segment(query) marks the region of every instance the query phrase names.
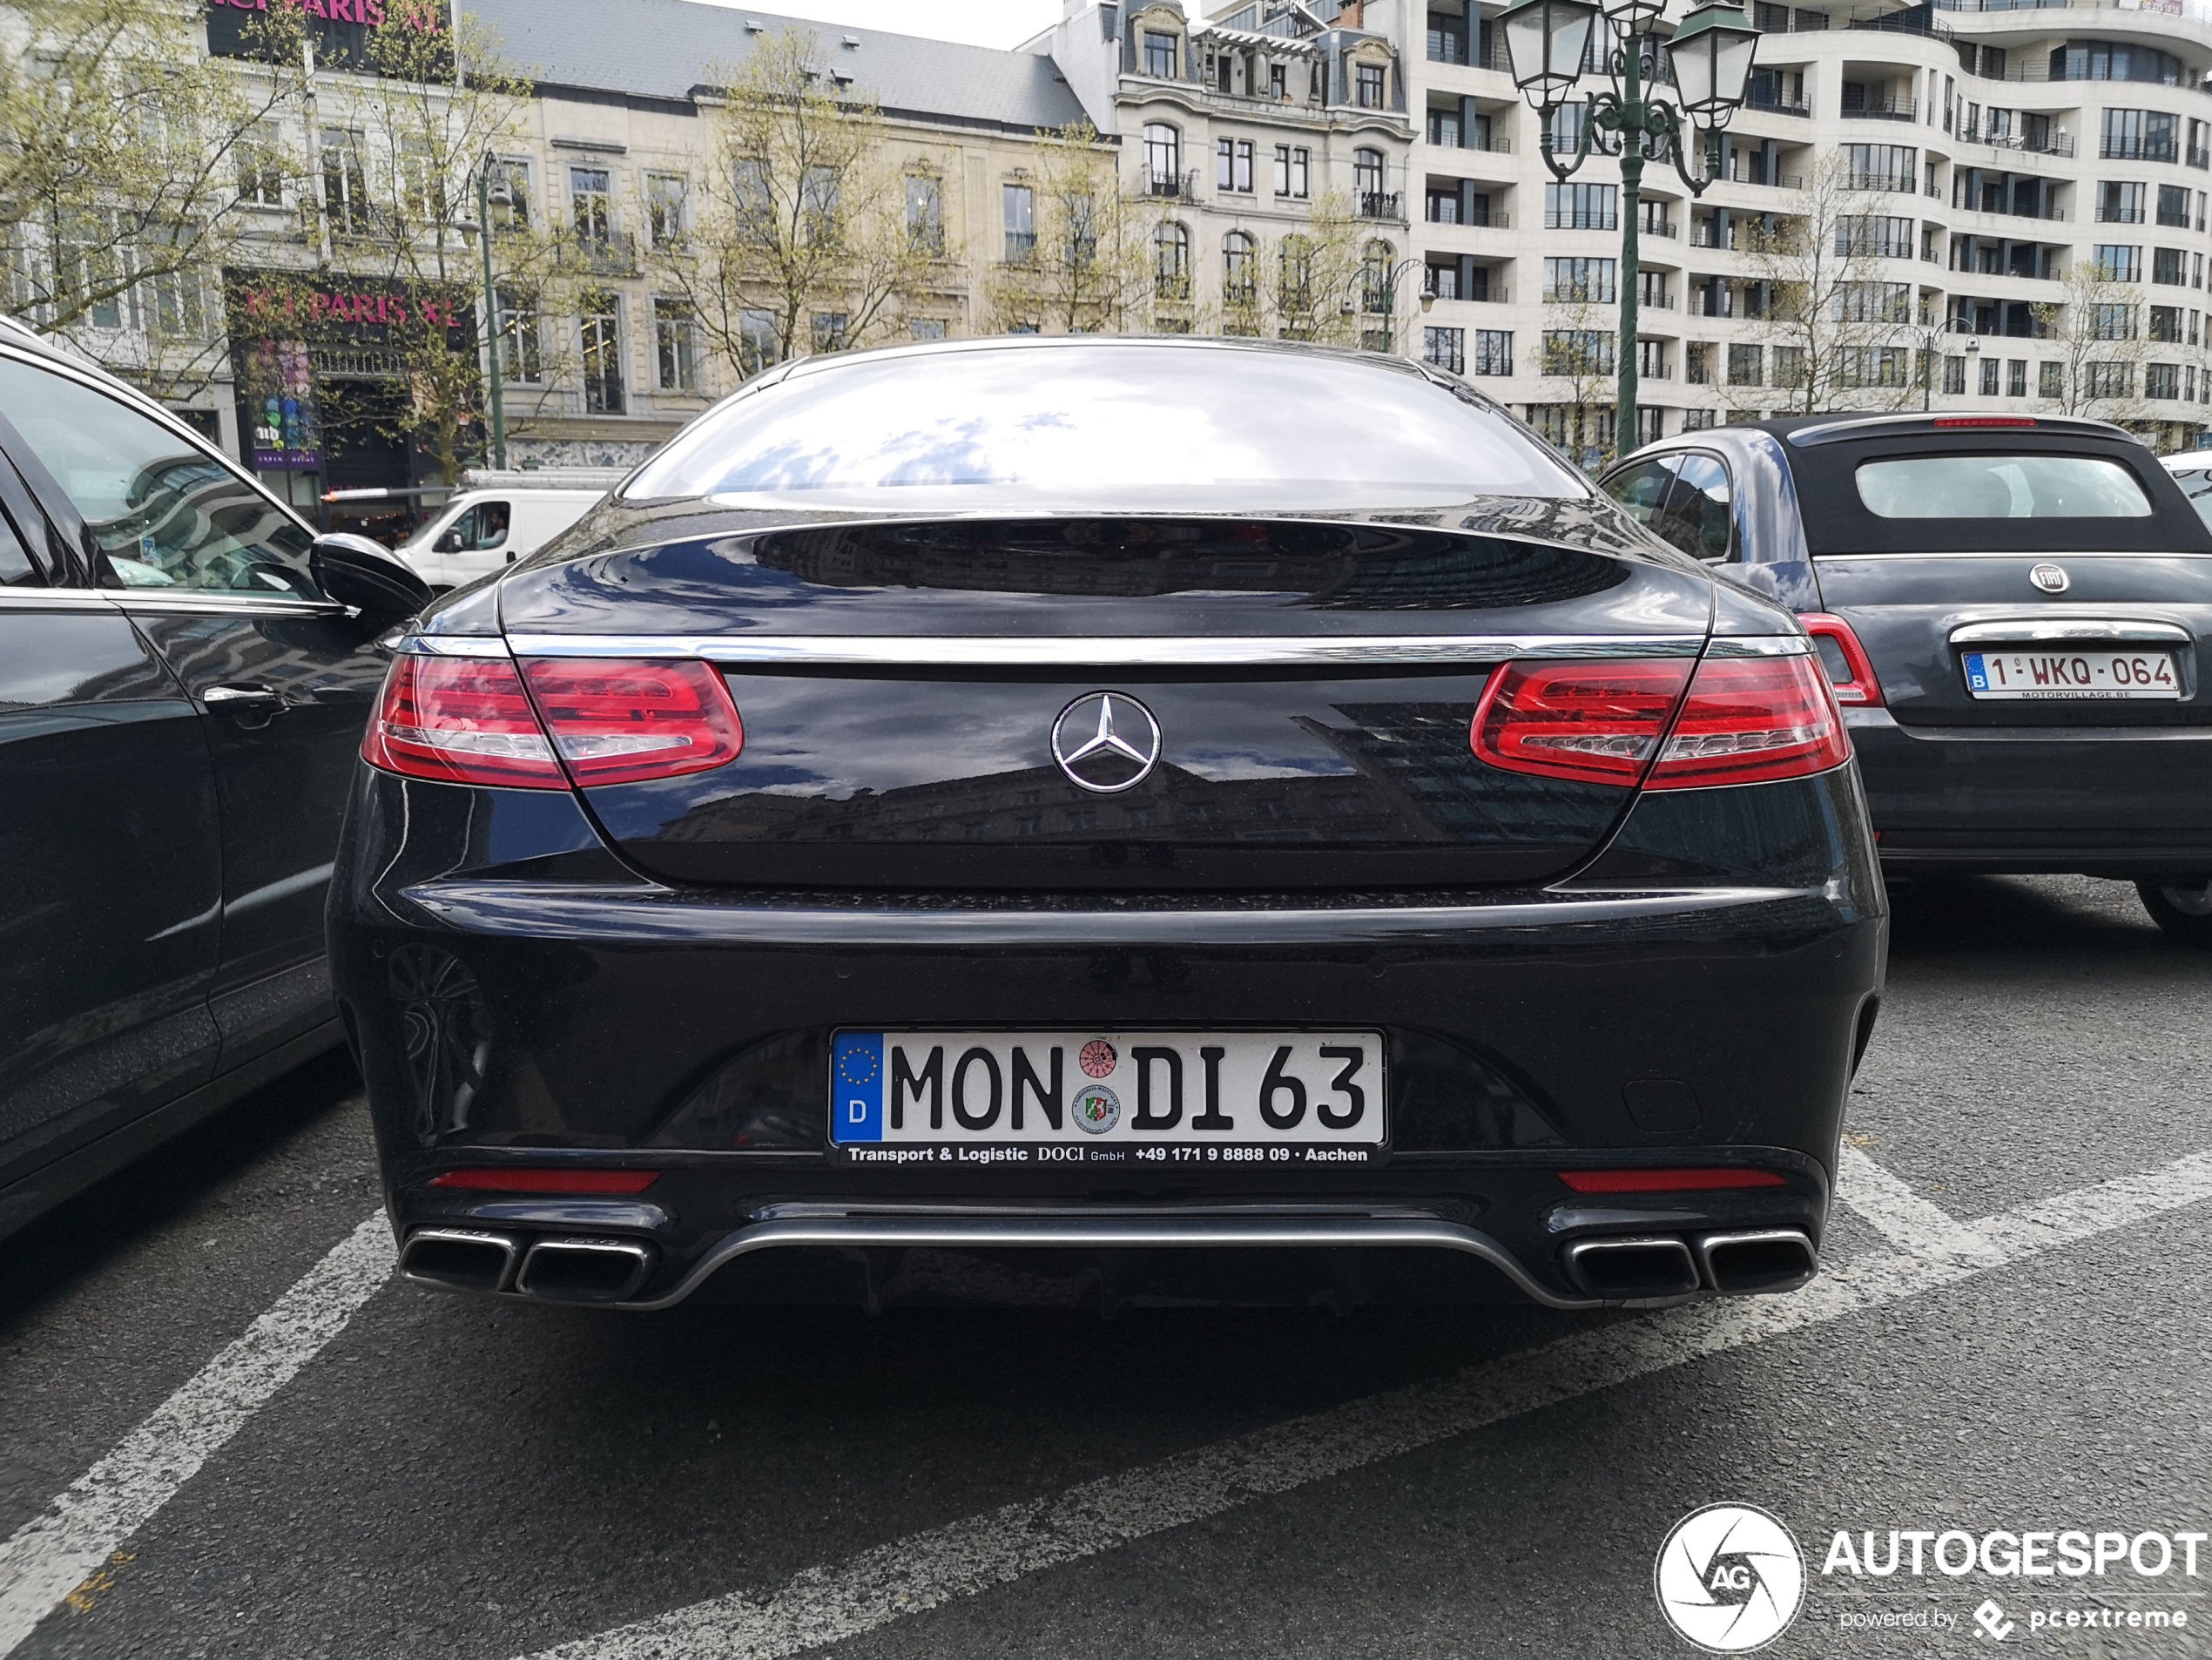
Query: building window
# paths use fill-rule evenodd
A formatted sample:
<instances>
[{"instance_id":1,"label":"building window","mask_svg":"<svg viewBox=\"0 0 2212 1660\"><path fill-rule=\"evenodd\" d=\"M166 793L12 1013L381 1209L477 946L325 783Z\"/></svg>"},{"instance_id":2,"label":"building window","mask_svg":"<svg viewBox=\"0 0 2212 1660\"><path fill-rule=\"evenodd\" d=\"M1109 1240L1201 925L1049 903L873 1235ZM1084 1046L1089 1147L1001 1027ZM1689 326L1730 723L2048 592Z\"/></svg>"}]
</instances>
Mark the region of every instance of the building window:
<instances>
[{"instance_id":1,"label":"building window","mask_svg":"<svg viewBox=\"0 0 2212 1660\"><path fill-rule=\"evenodd\" d=\"M738 161L733 169L733 207L740 240L753 246L773 246L776 235L774 206L765 161L749 159Z\"/></svg>"},{"instance_id":2,"label":"building window","mask_svg":"<svg viewBox=\"0 0 2212 1660\"><path fill-rule=\"evenodd\" d=\"M1458 375L1465 372L1464 346L1466 332L1463 328L1430 326L1423 329L1423 354L1425 361Z\"/></svg>"},{"instance_id":3,"label":"building window","mask_svg":"<svg viewBox=\"0 0 2212 1660\"><path fill-rule=\"evenodd\" d=\"M2133 366L2124 361L2096 361L2084 365L2084 388L2087 397L2124 399L2132 396Z\"/></svg>"},{"instance_id":4,"label":"building window","mask_svg":"<svg viewBox=\"0 0 2212 1660\"><path fill-rule=\"evenodd\" d=\"M1611 258L1581 257L1567 258L1545 258L1543 272L1543 300L1554 303L1583 303L1608 305L1615 302L1616 261Z\"/></svg>"},{"instance_id":5,"label":"building window","mask_svg":"<svg viewBox=\"0 0 2212 1660\"><path fill-rule=\"evenodd\" d=\"M2134 338L2134 306L2128 303L2102 302L2091 307L2090 337L2099 341L2124 341Z\"/></svg>"},{"instance_id":6,"label":"building window","mask_svg":"<svg viewBox=\"0 0 2212 1660\"><path fill-rule=\"evenodd\" d=\"M1148 182L1152 194L1175 195L1180 192L1182 170L1181 133L1174 125L1159 123L1145 124L1143 134Z\"/></svg>"},{"instance_id":7,"label":"building window","mask_svg":"<svg viewBox=\"0 0 2212 1660\"><path fill-rule=\"evenodd\" d=\"M658 384L661 390L690 393L698 391L700 352L696 313L690 303L680 300L656 298L653 302L654 327Z\"/></svg>"},{"instance_id":8,"label":"building window","mask_svg":"<svg viewBox=\"0 0 2212 1660\"><path fill-rule=\"evenodd\" d=\"M782 356L774 314L764 308L742 308L739 314L740 351L738 366L742 374L749 377L781 361Z\"/></svg>"},{"instance_id":9,"label":"building window","mask_svg":"<svg viewBox=\"0 0 2212 1660\"><path fill-rule=\"evenodd\" d=\"M1384 65L1361 63L1355 67L1355 102L1359 108L1380 110L1386 106L1386 70Z\"/></svg>"},{"instance_id":10,"label":"building window","mask_svg":"<svg viewBox=\"0 0 2212 1660\"><path fill-rule=\"evenodd\" d=\"M1461 147L1462 127L1458 112L1432 109L1427 115L1427 140L1432 145L1452 148Z\"/></svg>"},{"instance_id":11,"label":"building window","mask_svg":"<svg viewBox=\"0 0 2212 1660\"><path fill-rule=\"evenodd\" d=\"M502 209L494 203L493 211L500 230L524 232L532 225L534 213L529 163L519 160L501 160L488 164L489 193L496 198L503 189L508 205Z\"/></svg>"},{"instance_id":12,"label":"building window","mask_svg":"<svg viewBox=\"0 0 2212 1660\"><path fill-rule=\"evenodd\" d=\"M368 234L373 226L373 216L362 152L362 134L347 130L325 129L320 135L321 169L324 189L324 206L334 230L345 234Z\"/></svg>"},{"instance_id":13,"label":"building window","mask_svg":"<svg viewBox=\"0 0 2212 1660\"><path fill-rule=\"evenodd\" d=\"M1757 386L1764 383L1764 348L1758 345L1731 344L1728 347L1726 373L1728 385L1735 386Z\"/></svg>"},{"instance_id":14,"label":"building window","mask_svg":"<svg viewBox=\"0 0 2212 1660\"><path fill-rule=\"evenodd\" d=\"M1777 346L1773 351L1771 384L1779 388L1791 389L1804 386L1806 377L1804 348L1799 347Z\"/></svg>"},{"instance_id":15,"label":"building window","mask_svg":"<svg viewBox=\"0 0 2212 1660\"><path fill-rule=\"evenodd\" d=\"M501 372L502 380L528 384L542 382L545 377L540 314L532 297L513 291L501 290L497 297L500 308Z\"/></svg>"},{"instance_id":16,"label":"building window","mask_svg":"<svg viewBox=\"0 0 2212 1660\"><path fill-rule=\"evenodd\" d=\"M1835 252L1838 257L1861 256L1911 259L1913 253L1914 221L1911 218L1872 215L1843 215L1837 221Z\"/></svg>"},{"instance_id":17,"label":"building window","mask_svg":"<svg viewBox=\"0 0 2212 1660\"><path fill-rule=\"evenodd\" d=\"M1387 243L1374 241L1367 244L1362 253L1361 279L1363 310L1370 314L1388 314L1393 308L1395 277L1394 251Z\"/></svg>"},{"instance_id":18,"label":"building window","mask_svg":"<svg viewBox=\"0 0 2212 1660\"><path fill-rule=\"evenodd\" d=\"M1177 78L1177 36L1170 32L1147 30L1143 33L1144 71L1148 76L1166 79Z\"/></svg>"},{"instance_id":19,"label":"building window","mask_svg":"<svg viewBox=\"0 0 2212 1660\"><path fill-rule=\"evenodd\" d=\"M1510 376L1513 373L1513 335L1510 331L1478 329L1474 333L1474 352L1470 373L1477 376Z\"/></svg>"},{"instance_id":20,"label":"building window","mask_svg":"<svg viewBox=\"0 0 2212 1660\"><path fill-rule=\"evenodd\" d=\"M280 132L273 122L257 122L238 150L239 195L242 204L278 208L283 205L284 169Z\"/></svg>"},{"instance_id":21,"label":"building window","mask_svg":"<svg viewBox=\"0 0 2212 1660\"><path fill-rule=\"evenodd\" d=\"M1310 173L1310 150L1306 147L1279 145L1275 147L1275 193L1278 197L1303 199L1309 196Z\"/></svg>"},{"instance_id":22,"label":"building window","mask_svg":"<svg viewBox=\"0 0 2212 1660\"><path fill-rule=\"evenodd\" d=\"M1384 157L1380 152L1365 147L1354 151L1354 192L1358 211L1369 217L1380 217L1387 212L1385 192L1386 176Z\"/></svg>"},{"instance_id":23,"label":"building window","mask_svg":"<svg viewBox=\"0 0 2212 1660\"><path fill-rule=\"evenodd\" d=\"M1026 185L1008 184L1002 186L1002 211L1004 224L1004 257L1006 264L1026 265L1033 260L1035 249L1035 200L1033 189Z\"/></svg>"},{"instance_id":24,"label":"building window","mask_svg":"<svg viewBox=\"0 0 2212 1660\"><path fill-rule=\"evenodd\" d=\"M2177 118L2170 113L2136 109L2107 109L2103 112L2100 155L2104 159L2171 162L2178 160Z\"/></svg>"},{"instance_id":25,"label":"building window","mask_svg":"<svg viewBox=\"0 0 2212 1660\"><path fill-rule=\"evenodd\" d=\"M2175 364L2153 363L2146 366L2144 396L2152 399L2177 399L2181 397L2181 366Z\"/></svg>"},{"instance_id":26,"label":"building window","mask_svg":"<svg viewBox=\"0 0 2212 1660\"><path fill-rule=\"evenodd\" d=\"M1170 220L1157 226L1154 234L1155 264L1154 273L1156 297L1171 302L1187 301L1190 296L1190 235L1185 226Z\"/></svg>"},{"instance_id":27,"label":"building window","mask_svg":"<svg viewBox=\"0 0 2212 1660\"><path fill-rule=\"evenodd\" d=\"M1711 409L1690 409L1684 410L1680 430L1689 432L1712 428L1717 425L1717 413Z\"/></svg>"},{"instance_id":28,"label":"building window","mask_svg":"<svg viewBox=\"0 0 2212 1660\"><path fill-rule=\"evenodd\" d=\"M2141 223L2144 218L2145 187L2141 182L2121 181L2105 181L2098 187L2096 217L2099 222L2117 223Z\"/></svg>"},{"instance_id":29,"label":"building window","mask_svg":"<svg viewBox=\"0 0 2212 1660\"><path fill-rule=\"evenodd\" d=\"M912 247L933 257L943 254L945 247L941 180L933 176L911 173L905 178L906 229Z\"/></svg>"},{"instance_id":30,"label":"building window","mask_svg":"<svg viewBox=\"0 0 2212 1660\"><path fill-rule=\"evenodd\" d=\"M1543 374L1555 377L1608 376L1615 373L1615 334L1608 329L1544 330L1541 343Z\"/></svg>"},{"instance_id":31,"label":"building window","mask_svg":"<svg viewBox=\"0 0 2212 1660\"><path fill-rule=\"evenodd\" d=\"M594 414L620 414L624 408L618 298L610 293L596 292L584 294L580 316L581 361L585 410Z\"/></svg>"},{"instance_id":32,"label":"building window","mask_svg":"<svg viewBox=\"0 0 2212 1660\"><path fill-rule=\"evenodd\" d=\"M817 354L834 353L847 349L851 343L848 314L843 312L814 312L811 317L812 350Z\"/></svg>"},{"instance_id":33,"label":"building window","mask_svg":"<svg viewBox=\"0 0 2212 1660\"><path fill-rule=\"evenodd\" d=\"M2139 246L2124 245L2096 245L2093 250L2093 262L2100 277L2108 280L2132 283L2141 280L2141 250Z\"/></svg>"},{"instance_id":34,"label":"building window","mask_svg":"<svg viewBox=\"0 0 2212 1660\"><path fill-rule=\"evenodd\" d=\"M658 249L673 248L681 241L685 227L687 182L682 175L658 172L647 175L646 200L648 231L652 247Z\"/></svg>"},{"instance_id":35,"label":"building window","mask_svg":"<svg viewBox=\"0 0 2212 1660\"><path fill-rule=\"evenodd\" d=\"M2158 189L2156 221L2160 226L2183 229L2189 228L2191 192L2185 187L2161 185Z\"/></svg>"},{"instance_id":36,"label":"building window","mask_svg":"<svg viewBox=\"0 0 2212 1660\"><path fill-rule=\"evenodd\" d=\"M1847 189L1914 193L1918 188L1917 152L1913 147L1871 144L1848 144L1844 146Z\"/></svg>"},{"instance_id":37,"label":"building window","mask_svg":"<svg viewBox=\"0 0 2212 1660\"><path fill-rule=\"evenodd\" d=\"M1611 230L1617 228L1617 187L1610 184L1547 184L1546 188L1546 229Z\"/></svg>"},{"instance_id":38,"label":"building window","mask_svg":"<svg viewBox=\"0 0 2212 1660\"><path fill-rule=\"evenodd\" d=\"M1963 395L1966 391L1966 358L1962 355L1946 355L1943 361L1943 391L1949 395ZM2056 367L2046 364L2046 368Z\"/></svg>"},{"instance_id":39,"label":"building window","mask_svg":"<svg viewBox=\"0 0 2212 1660\"><path fill-rule=\"evenodd\" d=\"M2148 339L2158 342L2180 344L2182 339L2182 312L2180 307L2168 306L2152 306L2148 314Z\"/></svg>"},{"instance_id":40,"label":"building window","mask_svg":"<svg viewBox=\"0 0 2212 1660\"><path fill-rule=\"evenodd\" d=\"M2187 280L2187 255L2185 251L2161 247L2154 250L2152 280L2153 284L2173 286L2184 286Z\"/></svg>"},{"instance_id":41,"label":"building window","mask_svg":"<svg viewBox=\"0 0 2212 1660\"><path fill-rule=\"evenodd\" d=\"M611 242L613 233L610 179L605 168L572 167L569 170L571 205L570 221L575 236L580 242L603 247Z\"/></svg>"},{"instance_id":42,"label":"building window","mask_svg":"<svg viewBox=\"0 0 2212 1660\"><path fill-rule=\"evenodd\" d=\"M1981 396L1993 397L1998 395L2000 375L2000 364L1997 359L1986 359L1981 361L1978 381L1978 391Z\"/></svg>"},{"instance_id":43,"label":"building window","mask_svg":"<svg viewBox=\"0 0 2212 1660\"><path fill-rule=\"evenodd\" d=\"M1252 140L1222 138L1217 143L1217 188L1224 192L1250 194L1254 192L1254 145Z\"/></svg>"},{"instance_id":44,"label":"building window","mask_svg":"<svg viewBox=\"0 0 2212 1660\"><path fill-rule=\"evenodd\" d=\"M915 341L941 341L948 338L948 320L941 318L918 318L909 321L909 337Z\"/></svg>"},{"instance_id":45,"label":"building window","mask_svg":"<svg viewBox=\"0 0 2212 1660\"><path fill-rule=\"evenodd\" d=\"M1223 287L1224 304L1246 307L1257 302L1257 287L1253 238L1243 232L1231 232L1223 240Z\"/></svg>"},{"instance_id":46,"label":"building window","mask_svg":"<svg viewBox=\"0 0 2212 1660\"><path fill-rule=\"evenodd\" d=\"M1284 236L1278 245L1278 307L1284 313L1304 314L1312 311L1314 302L1312 286L1314 248L1310 238L1293 233Z\"/></svg>"},{"instance_id":47,"label":"building window","mask_svg":"<svg viewBox=\"0 0 2212 1660\"><path fill-rule=\"evenodd\" d=\"M1438 300L1458 300L1469 297L1460 292L1459 262L1455 260L1433 261L1426 267L1426 293Z\"/></svg>"}]
</instances>

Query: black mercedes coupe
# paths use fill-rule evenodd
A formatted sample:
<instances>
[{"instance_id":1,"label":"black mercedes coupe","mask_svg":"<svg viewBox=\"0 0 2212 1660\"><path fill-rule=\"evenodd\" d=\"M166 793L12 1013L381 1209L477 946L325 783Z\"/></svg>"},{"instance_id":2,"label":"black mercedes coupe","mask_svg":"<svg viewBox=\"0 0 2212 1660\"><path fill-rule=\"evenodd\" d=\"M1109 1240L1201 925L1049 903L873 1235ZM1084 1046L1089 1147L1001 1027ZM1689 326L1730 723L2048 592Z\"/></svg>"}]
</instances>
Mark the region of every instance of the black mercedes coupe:
<instances>
[{"instance_id":1,"label":"black mercedes coupe","mask_svg":"<svg viewBox=\"0 0 2212 1660\"><path fill-rule=\"evenodd\" d=\"M1557 1307L1791 1289L1816 1271L1849 1076L1870 1036L1885 962L1885 908L1855 768L1820 659L1791 616L1651 536L1486 398L1426 366L1269 342L996 339L803 360L766 374L707 414L554 545L428 612L403 640L366 740L331 893L332 959L341 1013L363 1063L407 1277L505 1297L663 1309L696 1294L733 1300L1305 1303L1528 1298Z\"/></svg>"},{"instance_id":2,"label":"black mercedes coupe","mask_svg":"<svg viewBox=\"0 0 2212 1660\"><path fill-rule=\"evenodd\" d=\"M1682 435L1626 457L1602 482L1630 515L1727 577L1798 611L1824 660L1863 768L1884 868L1905 875L1962 872L2076 873L2134 881L2152 918L2173 937L2212 949L2212 700L2200 685L2200 643L2212 630L2212 533L2159 460L2124 429L2096 421L2027 415L1860 414L1798 417Z\"/></svg>"}]
</instances>

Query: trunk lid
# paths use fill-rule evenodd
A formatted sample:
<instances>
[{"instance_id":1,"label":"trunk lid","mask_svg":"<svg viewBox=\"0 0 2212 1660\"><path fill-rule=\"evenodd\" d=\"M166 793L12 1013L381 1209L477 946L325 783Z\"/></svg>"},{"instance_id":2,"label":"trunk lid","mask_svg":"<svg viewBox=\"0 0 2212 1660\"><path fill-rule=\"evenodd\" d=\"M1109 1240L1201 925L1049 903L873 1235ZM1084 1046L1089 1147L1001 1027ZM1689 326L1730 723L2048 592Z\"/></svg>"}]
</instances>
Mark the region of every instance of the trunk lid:
<instances>
[{"instance_id":1,"label":"trunk lid","mask_svg":"<svg viewBox=\"0 0 2212 1660\"><path fill-rule=\"evenodd\" d=\"M1599 552L1535 536L1359 522L1047 518L834 523L683 540L527 569L502 584L502 621L516 653L702 657L725 672L745 729L743 755L716 771L585 792L607 834L638 867L671 881L773 887L1079 889L1363 888L1530 881L1571 869L1602 841L1633 792L1502 772L1474 758L1468 727L1490 671L1513 656L1692 656L1708 631L1712 597L1704 574L1643 553L1580 503L1542 503L1536 529L1620 549Z\"/></svg>"}]
</instances>

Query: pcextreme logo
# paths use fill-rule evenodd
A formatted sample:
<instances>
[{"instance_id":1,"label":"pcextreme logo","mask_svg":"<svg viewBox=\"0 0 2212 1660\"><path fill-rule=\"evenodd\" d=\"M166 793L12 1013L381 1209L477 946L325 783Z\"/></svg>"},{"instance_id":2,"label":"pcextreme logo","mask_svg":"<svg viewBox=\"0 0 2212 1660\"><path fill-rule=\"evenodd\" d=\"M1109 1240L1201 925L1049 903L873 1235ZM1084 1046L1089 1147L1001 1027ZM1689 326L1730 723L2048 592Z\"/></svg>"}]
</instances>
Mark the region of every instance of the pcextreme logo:
<instances>
[{"instance_id":1,"label":"pcextreme logo","mask_svg":"<svg viewBox=\"0 0 2212 1660\"><path fill-rule=\"evenodd\" d=\"M1660 1548L1655 1569L1655 1591L1662 1615L1680 1636L1709 1653L1743 1654L1764 1647L1787 1630L1802 1606L1805 1586L1804 1558L1789 1528L1770 1513L1750 1505L1717 1503L1696 1510L1676 1524Z\"/></svg>"}]
</instances>

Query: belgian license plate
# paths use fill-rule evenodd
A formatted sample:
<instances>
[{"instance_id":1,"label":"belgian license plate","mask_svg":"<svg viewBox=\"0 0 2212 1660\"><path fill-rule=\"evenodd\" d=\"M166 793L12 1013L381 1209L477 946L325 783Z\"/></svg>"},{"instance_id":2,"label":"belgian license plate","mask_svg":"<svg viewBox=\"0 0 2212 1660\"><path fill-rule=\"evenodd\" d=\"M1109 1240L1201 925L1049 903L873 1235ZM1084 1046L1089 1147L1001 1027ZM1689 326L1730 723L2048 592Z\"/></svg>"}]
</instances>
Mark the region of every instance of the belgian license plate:
<instances>
[{"instance_id":1,"label":"belgian license plate","mask_svg":"<svg viewBox=\"0 0 2212 1660\"><path fill-rule=\"evenodd\" d=\"M1969 693L1977 700L2181 699L2182 689L2173 655L2164 651L2083 650L2080 651L1966 651L1964 664Z\"/></svg>"},{"instance_id":2,"label":"belgian license plate","mask_svg":"<svg viewBox=\"0 0 2212 1660\"><path fill-rule=\"evenodd\" d=\"M1373 1160L1386 1139L1383 1038L1378 1031L840 1031L833 1037L830 1137L853 1164L1116 1164L1172 1165L1362 1164Z\"/></svg>"}]
</instances>

